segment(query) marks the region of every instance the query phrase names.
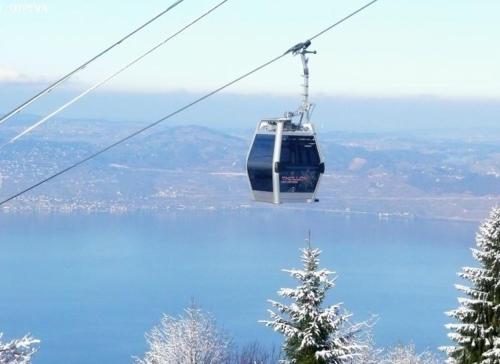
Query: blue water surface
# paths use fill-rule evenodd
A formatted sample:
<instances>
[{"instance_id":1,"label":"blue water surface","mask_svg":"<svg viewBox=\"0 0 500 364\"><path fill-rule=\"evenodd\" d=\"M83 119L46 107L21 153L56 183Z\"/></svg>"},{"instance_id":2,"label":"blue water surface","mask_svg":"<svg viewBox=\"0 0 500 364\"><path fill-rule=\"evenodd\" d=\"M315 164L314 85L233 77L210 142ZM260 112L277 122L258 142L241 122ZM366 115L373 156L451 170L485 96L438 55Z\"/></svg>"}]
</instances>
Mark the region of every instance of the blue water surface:
<instances>
[{"instance_id":1,"label":"blue water surface","mask_svg":"<svg viewBox=\"0 0 500 364\"><path fill-rule=\"evenodd\" d=\"M0 215L0 332L4 332L4 339L18 337L29 331L43 342L34 360L34 364L130 363L147 349L143 334L157 323L163 313L178 315L194 299L206 310L214 314L219 324L240 344L256 340L269 344L280 344L280 336L256 321L267 318L268 298L277 298L275 291L281 287L292 287L295 283L280 269L300 267L299 251L310 228L314 245L323 249L321 265L338 272L337 286L330 292L328 303L342 302L354 315L354 320L364 320L372 314L380 315L374 331L377 345L386 346L413 341L420 350L448 343L443 325L448 321L443 312L455 307L457 294L452 285L459 281L456 272L464 265L473 264L470 253L477 224L471 223L423 220L382 220L368 216L344 217L326 213L271 209L243 212L182 212L162 215L139 214L119 216L106 214L84 215Z\"/></svg>"}]
</instances>

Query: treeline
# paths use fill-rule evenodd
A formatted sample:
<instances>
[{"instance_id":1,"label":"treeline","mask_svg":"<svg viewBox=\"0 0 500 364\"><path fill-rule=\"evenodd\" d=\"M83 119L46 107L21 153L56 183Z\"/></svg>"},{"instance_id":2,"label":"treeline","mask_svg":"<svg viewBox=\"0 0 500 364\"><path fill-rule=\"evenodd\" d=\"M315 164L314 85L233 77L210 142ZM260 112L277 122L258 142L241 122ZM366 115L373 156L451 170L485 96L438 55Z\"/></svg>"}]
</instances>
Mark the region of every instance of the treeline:
<instances>
[{"instance_id":1,"label":"treeline","mask_svg":"<svg viewBox=\"0 0 500 364\"><path fill-rule=\"evenodd\" d=\"M274 346L268 347L259 342L255 342L239 347L233 343L232 338L225 332L217 328L215 320L210 314L193 305L185 310L184 314L177 317L164 316L161 320L159 325L153 328L146 336L149 347L143 358L135 358L135 364L257 364L296 363L310 363L306 357L289 360L287 352ZM360 333L359 350L349 358L335 359L312 359L314 363L330 363L373 364L377 363L390 364L438 364L439 360L434 354L428 351L417 353L413 344L396 346L385 350L375 347L368 327Z\"/></svg>"},{"instance_id":2,"label":"treeline","mask_svg":"<svg viewBox=\"0 0 500 364\"><path fill-rule=\"evenodd\" d=\"M294 364L432 364L442 362L453 364L500 364L500 208L494 208L487 219L480 225L476 238L476 246L471 252L477 263L478 267L464 267L459 274L469 285L455 285L464 297L458 298L459 308L446 313L454 321L447 325L448 335L455 345L439 348L443 353L441 358L429 351L417 353L413 345L401 345L386 349L377 348L374 344L371 332L376 320L353 322L351 314L340 304L325 306L324 301L329 290L335 286L335 272L319 267L320 250L312 247L310 243L302 251L303 269L284 270L299 283L295 288L282 288L277 292L283 301L270 300L269 319L260 322L284 336L281 348L267 348L257 342L238 348L228 334L218 328L213 317L194 305L186 309L184 314L178 317L164 316L158 325L145 335L149 348L142 358L134 358L135 364L269 364L273 363ZM39 341L30 336L2 344L0 335L0 364L29 364Z\"/></svg>"}]
</instances>

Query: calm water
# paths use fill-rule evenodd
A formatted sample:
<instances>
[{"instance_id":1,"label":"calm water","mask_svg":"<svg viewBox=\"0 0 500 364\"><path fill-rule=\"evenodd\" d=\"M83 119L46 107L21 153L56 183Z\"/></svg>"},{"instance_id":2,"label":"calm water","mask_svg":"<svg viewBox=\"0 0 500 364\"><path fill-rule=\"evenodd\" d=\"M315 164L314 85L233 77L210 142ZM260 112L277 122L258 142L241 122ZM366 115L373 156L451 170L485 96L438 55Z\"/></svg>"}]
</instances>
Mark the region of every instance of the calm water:
<instances>
[{"instance_id":1,"label":"calm water","mask_svg":"<svg viewBox=\"0 0 500 364\"><path fill-rule=\"evenodd\" d=\"M272 209L249 213L183 213L165 216L136 215L132 216L0 216L0 329L8 339L29 332L42 340L41 350L35 357L35 364L100 363L130 363L132 355L141 355L145 349L144 333L157 323L162 313L178 314L193 298L216 316L219 323L241 343L257 339L263 342L279 342L280 337L256 322L266 317L267 298L276 298L275 290L294 284L281 269L299 266L298 248L303 247L308 228L312 230L313 242L323 250L322 265L339 272L339 279L330 296L331 303L342 301L358 321L373 313L381 316L374 332L377 343L384 346L413 340L419 349L432 348L448 343L443 325L447 320L442 311L456 307L456 295L453 284L458 281L456 273L462 265L471 263L469 248L472 246L476 224L412 220L381 221L372 217L342 217L320 213L309 214Z\"/></svg>"}]
</instances>

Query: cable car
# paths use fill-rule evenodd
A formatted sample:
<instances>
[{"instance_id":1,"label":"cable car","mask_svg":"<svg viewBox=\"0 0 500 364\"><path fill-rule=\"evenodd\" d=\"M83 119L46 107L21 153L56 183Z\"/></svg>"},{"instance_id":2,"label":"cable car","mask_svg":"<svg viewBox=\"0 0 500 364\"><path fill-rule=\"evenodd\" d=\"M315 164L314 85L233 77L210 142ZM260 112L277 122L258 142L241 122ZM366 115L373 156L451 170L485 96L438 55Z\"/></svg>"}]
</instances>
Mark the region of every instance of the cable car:
<instances>
[{"instance_id":1,"label":"cable car","mask_svg":"<svg viewBox=\"0 0 500 364\"><path fill-rule=\"evenodd\" d=\"M299 44L289 50L294 54L300 54L304 71L304 91L302 104L298 111L285 113L284 117L262 120L258 123L248 155L246 164L248 177L254 200L278 204L285 202L317 202L316 195L321 177L325 170L324 160L317 143L315 129L310 119L314 106L308 99L309 78L308 61L306 54L315 52L306 51L310 41ZM298 121L293 122L296 117Z\"/></svg>"}]
</instances>

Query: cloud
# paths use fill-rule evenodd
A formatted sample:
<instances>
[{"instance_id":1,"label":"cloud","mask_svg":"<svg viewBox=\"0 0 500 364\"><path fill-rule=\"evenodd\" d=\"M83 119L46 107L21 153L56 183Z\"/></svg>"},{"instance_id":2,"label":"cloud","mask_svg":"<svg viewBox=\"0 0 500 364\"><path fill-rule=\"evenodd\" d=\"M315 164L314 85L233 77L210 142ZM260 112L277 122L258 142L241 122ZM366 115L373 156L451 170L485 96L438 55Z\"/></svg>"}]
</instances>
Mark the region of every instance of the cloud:
<instances>
[{"instance_id":1,"label":"cloud","mask_svg":"<svg viewBox=\"0 0 500 364\"><path fill-rule=\"evenodd\" d=\"M0 82L24 82L29 81L29 80L27 76L20 73L15 70L7 68L0 67Z\"/></svg>"}]
</instances>

